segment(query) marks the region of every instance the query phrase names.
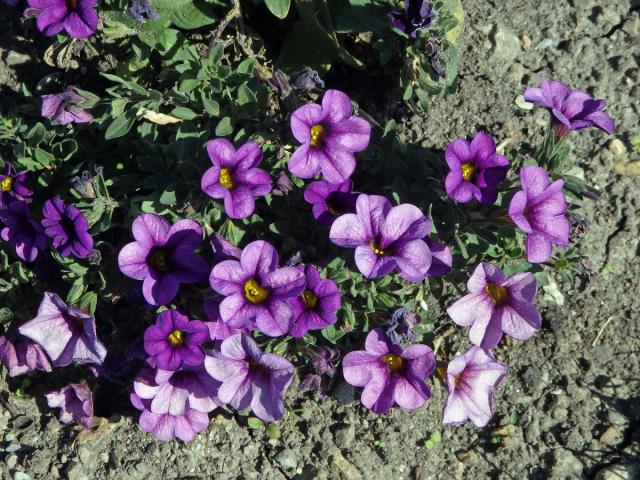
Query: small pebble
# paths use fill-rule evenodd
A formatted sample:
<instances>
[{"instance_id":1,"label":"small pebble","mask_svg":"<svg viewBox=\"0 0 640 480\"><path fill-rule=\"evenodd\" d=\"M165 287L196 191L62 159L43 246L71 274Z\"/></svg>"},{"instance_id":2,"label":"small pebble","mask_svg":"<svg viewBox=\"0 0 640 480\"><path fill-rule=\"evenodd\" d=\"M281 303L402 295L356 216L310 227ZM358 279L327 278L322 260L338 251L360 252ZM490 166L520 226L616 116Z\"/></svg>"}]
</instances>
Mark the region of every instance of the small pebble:
<instances>
[{"instance_id":1,"label":"small pebble","mask_svg":"<svg viewBox=\"0 0 640 480\"><path fill-rule=\"evenodd\" d=\"M13 479L16 480L31 480L31 477L27 474L23 472L15 472L14 475Z\"/></svg>"},{"instance_id":2,"label":"small pebble","mask_svg":"<svg viewBox=\"0 0 640 480\"><path fill-rule=\"evenodd\" d=\"M626 152L626 148L623 142L619 139L616 138L611 140L608 143L608 148L614 156L619 156L625 153Z\"/></svg>"},{"instance_id":3,"label":"small pebble","mask_svg":"<svg viewBox=\"0 0 640 480\"><path fill-rule=\"evenodd\" d=\"M13 454L12 454L8 456L6 460L6 464L9 469L13 469L16 466L18 458L17 455Z\"/></svg>"}]
</instances>

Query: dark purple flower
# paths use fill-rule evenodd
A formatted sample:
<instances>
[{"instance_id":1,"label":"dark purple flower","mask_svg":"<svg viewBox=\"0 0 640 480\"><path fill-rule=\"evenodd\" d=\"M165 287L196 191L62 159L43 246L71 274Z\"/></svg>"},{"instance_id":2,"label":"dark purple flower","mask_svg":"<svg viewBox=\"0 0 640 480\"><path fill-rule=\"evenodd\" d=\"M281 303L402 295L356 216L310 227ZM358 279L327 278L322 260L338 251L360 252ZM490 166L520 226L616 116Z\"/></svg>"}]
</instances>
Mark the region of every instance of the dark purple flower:
<instances>
[{"instance_id":1,"label":"dark purple flower","mask_svg":"<svg viewBox=\"0 0 640 480\"><path fill-rule=\"evenodd\" d=\"M27 204L20 201L14 201L6 208L0 210L0 219L5 226L0 233L0 237L10 245L15 251L17 256L24 261L29 262L35 261L39 253L47 247L47 238L40 223L31 218Z\"/></svg>"},{"instance_id":2,"label":"dark purple flower","mask_svg":"<svg viewBox=\"0 0 640 480\"><path fill-rule=\"evenodd\" d=\"M176 310L165 310L158 315L156 324L148 327L144 334L144 349L154 360L157 367L164 370L173 371L180 369L183 365L192 366L199 366L204 361L204 353L201 344L209 340L209 329L202 321L190 319Z\"/></svg>"},{"instance_id":3,"label":"dark purple flower","mask_svg":"<svg viewBox=\"0 0 640 480\"><path fill-rule=\"evenodd\" d=\"M504 333L519 340L528 340L541 326L541 315L533 303L537 292L537 285L534 275L528 272L514 274L507 278L499 268L491 264L482 262L477 266L467 283L470 293L457 301L448 308L447 312L456 324L465 327L471 327L469 337L472 343L486 350L493 348L498 344Z\"/></svg>"},{"instance_id":4,"label":"dark purple flower","mask_svg":"<svg viewBox=\"0 0 640 480\"><path fill-rule=\"evenodd\" d=\"M432 258L431 265L427 273L428 276L442 276L447 274L451 269L453 262L453 257L450 248L446 245L430 238L429 236L424 239L431 252Z\"/></svg>"},{"instance_id":5,"label":"dark purple flower","mask_svg":"<svg viewBox=\"0 0 640 480\"><path fill-rule=\"evenodd\" d=\"M201 188L210 197L224 200L225 211L230 218L241 219L251 216L255 209L255 197L267 195L271 190L271 179L268 173L261 169L256 168L262 160L262 153L256 141L249 141L236 150L234 146L226 139L218 138L207 143L207 151L213 166L204 173L201 180Z\"/></svg>"},{"instance_id":6,"label":"dark purple flower","mask_svg":"<svg viewBox=\"0 0 640 480\"><path fill-rule=\"evenodd\" d=\"M87 384L85 382L78 384L71 384L66 386L59 390L51 392L45 395L49 408L60 408L59 417L60 421L66 424L75 423L83 426L86 428L91 428L93 421L93 402L92 393Z\"/></svg>"},{"instance_id":7,"label":"dark purple flower","mask_svg":"<svg viewBox=\"0 0 640 480\"><path fill-rule=\"evenodd\" d=\"M221 317L227 325L233 328L246 328L252 330L256 326L264 334L270 336L280 336L289 331L293 323L293 312L288 300L301 294L304 288L305 280L304 273L294 267L278 268L278 254L274 247L265 241L255 241L246 246L242 252L240 260L228 260L215 265L210 276L210 284L215 291L226 297L220 305Z\"/></svg>"},{"instance_id":8,"label":"dark purple flower","mask_svg":"<svg viewBox=\"0 0 640 480\"><path fill-rule=\"evenodd\" d=\"M19 327L19 332L23 335L38 343L48 355L53 365L58 367L68 365L72 362L93 365L101 365L106 357L107 350L97 337L94 317L85 312L71 308L65 304L59 296L53 293L45 292L36 317L28 321Z\"/></svg>"},{"instance_id":9,"label":"dark purple flower","mask_svg":"<svg viewBox=\"0 0 640 480\"><path fill-rule=\"evenodd\" d=\"M3 3L10 6L14 6L18 5L18 3L22 0L3 0Z\"/></svg>"},{"instance_id":10,"label":"dark purple flower","mask_svg":"<svg viewBox=\"0 0 640 480\"><path fill-rule=\"evenodd\" d=\"M98 166L94 166L96 174L92 175L89 171L83 171L80 177L73 177L70 181L74 189L82 198L89 199L93 199L97 198L97 191L96 191L98 179L102 174L103 167Z\"/></svg>"},{"instance_id":11,"label":"dark purple flower","mask_svg":"<svg viewBox=\"0 0 640 480\"><path fill-rule=\"evenodd\" d=\"M547 108L552 116L552 123L557 137L564 137L572 131L594 126L611 135L615 128L614 121L603 111L607 104L606 100L593 98L583 91L571 89L568 85L558 81L549 81L541 76L540 81L541 88L530 88L525 91L524 96L525 100L539 106Z\"/></svg>"},{"instance_id":12,"label":"dark purple flower","mask_svg":"<svg viewBox=\"0 0 640 480\"><path fill-rule=\"evenodd\" d=\"M6 208L9 204L15 200L23 201L27 203L31 201L32 192L26 185L31 173L26 171L16 172L12 164L7 162L5 165L5 173L0 175L0 208Z\"/></svg>"},{"instance_id":13,"label":"dark purple flower","mask_svg":"<svg viewBox=\"0 0 640 480\"><path fill-rule=\"evenodd\" d=\"M149 20L153 21L159 19L159 15L157 11L149 2L149 0L129 0L129 12L136 21L140 23L144 23Z\"/></svg>"},{"instance_id":14,"label":"dark purple flower","mask_svg":"<svg viewBox=\"0 0 640 480\"><path fill-rule=\"evenodd\" d=\"M98 16L96 9L97 0L27 0L30 8L38 11L37 20L38 29L46 36L54 36L64 29L72 38L82 39L90 37L96 30L98 25Z\"/></svg>"},{"instance_id":15,"label":"dark purple flower","mask_svg":"<svg viewBox=\"0 0 640 480\"><path fill-rule=\"evenodd\" d=\"M445 151L445 159L450 169L445 180L445 188L449 197L455 201L461 203L469 202L473 197L484 205L493 205L497 199L499 183L505 179L509 165L509 160L504 156L496 153L496 146L493 138L485 133L478 131L470 143L462 139L457 139L448 145Z\"/></svg>"},{"instance_id":16,"label":"dark purple flower","mask_svg":"<svg viewBox=\"0 0 640 480\"><path fill-rule=\"evenodd\" d=\"M250 407L255 416L265 421L275 421L281 419L284 414L284 396L292 381L294 372L294 366L284 358L275 354L262 352L256 342L248 336L243 334L237 334L223 341L220 348L220 353L215 352L205 358L205 367L211 376L222 383L218 391L218 397L221 401L230 405L237 410L242 410Z\"/></svg>"},{"instance_id":17,"label":"dark purple flower","mask_svg":"<svg viewBox=\"0 0 640 480\"><path fill-rule=\"evenodd\" d=\"M41 96L42 102L41 116L64 126L70 123L86 123L92 120L92 115L81 107L79 105L83 104L86 100L75 92L74 87L68 87L64 92L57 94L45 95Z\"/></svg>"},{"instance_id":18,"label":"dark purple flower","mask_svg":"<svg viewBox=\"0 0 640 480\"><path fill-rule=\"evenodd\" d=\"M298 71L293 74L291 82L294 88L307 92L317 89L324 89L325 84L317 72L310 67L306 66L302 70Z\"/></svg>"},{"instance_id":19,"label":"dark purple flower","mask_svg":"<svg viewBox=\"0 0 640 480\"><path fill-rule=\"evenodd\" d=\"M247 334L251 332L244 328L232 328L226 324L220 315L219 306L219 302L212 299L205 299L203 302L203 309L207 318L209 321L205 322L209 330L209 335L212 340L221 341L229 337L238 333L243 333Z\"/></svg>"},{"instance_id":20,"label":"dark purple flower","mask_svg":"<svg viewBox=\"0 0 640 480\"><path fill-rule=\"evenodd\" d=\"M357 214L344 214L336 220L332 226L329 235L332 242L340 246L355 249L355 261L360 272L368 278L376 278L397 270L404 279L416 282L421 281L426 277L432 262L432 256L428 246L422 239L429 234L432 224L415 205L405 204L393 207L390 201L381 196L361 194L358 198L356 206Z\"/></svg>"},{"instance_id":21,"label":"dark purple flower","mask_svg":"<svg viewBox=\"0 0 640 480\"><path fill-rule=\"evenodd\" d=\"M0 336L0 363L4 364L8 371L9 376L13 377L36 370L41 370L47 372L52 370L51 365L47 356L41 347L30 339L24 336L19 333L17 327L12 327L2 336Z\"/></svg>"},{"instance_id":22,"label":"dark purple flower","mask_svg":"<svg viewBox=\"0 0 640 480\"><path fill-rule=\"evenodd\" d=\"M551 257L553 244L568 247L570 227L566 214L567 205L563 190L563 180L557 180L552 183L544 169L540 167L531 166L521 168L520 175L522 190L516 193L511 200L508 213L509 217L515 225L527 234L526 248L527 254L527 260L531 263L544 263Z\"/></svg>"},{"instance_id":23,"label":"dark purple flower","mask_svg":"<svg viewBox=\"0 0 640 480\"><path fill-rule=\"evenodd\" d=\"M321 172L329 183L341 183L348 179L355 170L356 161L353 153L365 150L369 143L371 126L366 120L352 115L353 109L350 98L343 92L336 90L327 90L320 105L313 103L305 105L294 111L291 117L291 128L294 136L302 145L294 152L289 161L288 166L291 173L302 178L311 178Z\"/></svg>"},{"instance_id":24,"label":"dark purple flower","mask_svg":"<svg viewBox=\"0 0 640 480\"><path fill-rule=\"evenodd\" d=\"M222 236L214 233L211 238L210 242L213 255L213 263L214 265L225 260L232 260L240 258L242 250L229 242Z\"/></svg>"},{"instance_id":25,"label":"dark purple flower","mask_svg":"<svg viewBox=\"0 0 640 480\"><path fill-rule=\"evenodd\" d=\"M392 343L398 345L402 345L405 343L413 343L417 339L417 335L413 330L413 328L420 320L419 316L415 313L410 311L407 309L402 307L395 310L393 313L382 325L387 336Z\"/></svg>"},{"instance_id":26,"label":"dark purple flower","mask_svg":"<svg viewBox=\"0 0 640 480\"><path fill-rule=\"evenodd\" d=\"M347 354L342 362L344 379L350 384L357 387L364 387L361 398L362 403L375 413L382 414L389 410L395 402L403 409L412 410L421 407L431 396L431 392L425 381L435 370L435 357L428 345L414 344L404 349L392 343L381 328L376 328L367 335L364 351L354 351Z\"/></svg>"},{"instance_id":27,"label":"dark purple flower","mask_svg":"<svg viewBox=\"0 0 640 480\"><path fill-rule=\"evenodd\" d=\"M312 210L314 218L323 226L330 228L334 221L341 215L348 213L355 213L356 202L359 194L351 191L351 181L347 180L339 184L330 183L324 180L321 180L310 183L305 190L303 199L312 205Z\"/></svg>"},{"instance_id":28,"label":"dark purple flower","mask_svg":"<svg viewBox=\"0 0 640 480\"><path fill-rule=\"evenodd\" d=\"M389 13L389 17L394 27L402 31L411 38L416 38L418 31L426 29L430 27L435 23L437 16L431 3L423 0L405 0L404 5L404 9L399 9L393 10Z\"/></svg>"},{"instance_id":29,"label":"dark purple flower","mask_svg":"<svg viewBox=\"0 0 640 480\"><path fill-rule=\"evenodd\" d=\"M195 283L206 278L209 268L206 261L193 252L201 245L203 233L201 227L193 220L180 220L172 226L163 218L155 214L142 214L135 219L132 226L132 231L135 241L128 244L120 251L118 258L120 270L129 277L138 280L143 280L143 296L150 305L165 305L174 299L181 283Z\"/></svg>"},{"instance_id":30,"label":"dark purple flower","mask_svg":"<svg viewBox=\"0 0 640 480\"><path fill-rule=\"evenodd\" d=\"M303 337L310 330L316 330L325 328L336 323L337 319L336 313L341 304L341 298L337 285L331 279L322 279L318 270L312 266L297 267L304 273L306 279L305 290L298 296L288 301L294 312L294 320L289 333L293 337L298 338Z\"/></svg>"},{"instance_id":31,"label":"dark purple flower","mask_svg":"<svg viewBox=\"0 0 640 480\"><path fill-rule=\"evenodd\" d=\"M448 365L446 379L448 395L443 411L442 423L447 424L462 424L469 418L477 427L483 427L487 425L493 415L493 394L498 385L502 382L508 373L508 367L504 364L495 360L491 352L474 346L465 353L454 358Z\"/></svg>"},{"instance_id":32,"label":"dark purple flower","mask_svg":"<svg viewBox=\"0 0 640 480\"><path fill-rule=\"evenodd\" d=\"M66 205L58 198L54 198L45 202L43 206L43 218L41 223L47 236L52 239L53 247L64 257L71 255L81 259L87 257L93 249L93 239L88 230L88 222L85 216L81 213L79 209L72 205Z\"/></svg>"}]
</instances>

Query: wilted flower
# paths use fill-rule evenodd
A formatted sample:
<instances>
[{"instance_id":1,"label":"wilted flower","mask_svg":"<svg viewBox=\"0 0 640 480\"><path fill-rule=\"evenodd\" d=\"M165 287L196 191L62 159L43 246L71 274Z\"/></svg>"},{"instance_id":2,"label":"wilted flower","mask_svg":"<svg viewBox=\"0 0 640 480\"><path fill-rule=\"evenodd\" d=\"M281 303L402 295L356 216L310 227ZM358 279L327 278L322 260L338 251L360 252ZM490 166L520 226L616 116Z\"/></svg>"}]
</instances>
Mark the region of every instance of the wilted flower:
<instances>
[{"instance_id":1,"label":"wilted flower","mask_svg":"<svg viewBox=\"0 0 640 480\"><path fill-rule=\"evenodd\" d=\"M471 327L469 337L472 343L486 350L493 348L498 344L504 333L519 340L528 340L541 326L541 316L533 303L537 292L537 285L534 275L528 272L513 274L507 278L499 268L491 264L482 262L477 266L467 283L470 293L457 301L448 308L447 312L456 324L465 327Z\"/></svg>"},{"instance_id":2,"label":"wilted flower","mask_svg":"<svg viewBox=\"0 0 640 480\"><path fill-rule=\"evenodd\" d=\"M293 320L293 311L287 301L303 292L305 281L304 273L294 267L278 268L278 254L274 247L265 241L254 241L244 248L239 261L227 260L215 265L210 276L210 284L215 291L226 297L220 305L221 317L227 325L233 328L246 328L252 330L256 326L264 334L270 336L281 336L290 330Z\"/></svg>"},{"instance_id":3,"label":"wilted flower","mask_svg":"<svg viewBox=\"0 0 640 480\"><path fill-rule=\"evenodd\" d=\"M327 90L322 100L322 106L314 103L305 105L294 111L291 117L291 127L294 137L302 144L292 155L288 164L290 172L301 178L311 178L321 172L329 183L341 183L348 179L355 170L356 161L353 153L365 150L369 143L371 127L366 120L352 115L353 110L350 98L345 93L335 90Z\"/></svg>"},{"instance_id":4,"label":"wilted flower","mask_svg":"<svg viewBox=\"0 0 640 480\"><path fill-rule=\"evenodd\" d=\"M382 325L387 336L392 343L398 345L402 345L405 343L412 343L417 339L417 335L413 330L413 328L420 320L419 316L415 313L403 307L395 310L392 315L388 319L384 321Z\"/></svg>"},{"instance_id":5,"label":"wilted flower","mask_svg":"<svg viewBox=\"0 0 640 480\"><path fill-rule=\"evenodd\" d=\"M136 21L140 23L144 23L149 20L153 21L159 19L159 15L157 11L149 2L149 0L129 0L129 6L128 10L131 15Z\"/></svg>"},{"instance_id":6,"label":"wilted flower","mask_svg":"<svg viewBox=\"0 0 640 480\"><path fill-rule=\"evenodd\" d=\"M262 169L256 168L262 160L262 153L256 141L249 141L237 150L227 139L217 138L207 143L207 151L213 166L206 171L201 180L201 188L210 197L224 200L225 211L230 218L237 219L249 217L255 211L255 202L254 197L267 195L272 189L271 179L268 173Z\"/></svg>"},{"instance_id":7,"label":"wilted flower","mask_svg":"<svg viewBox=\"0 0 640 480\"><path fill-rule=\"evenodd\" d=\"M348 213L355 213L356 202L359 194L351 191L351 181L349 180L335 184L323 180L310 183L306 188L304 194L304 199L312 205L312 212L315 219L322 225L329 228L338 216Z\"/></svg>"},{"instance_id":8,"label":"wilted flower","mask_svg":"<svg viewBox=\"0 0 640 480\"><path fill-rule=\"evenodd\" d=\"M107 350L97 337L94 317L85 312L71 308L65 304L59 296L53 293L45 292L36 317L20 326L18 330L23 335L38 343L48 355L53 365L58 367L69 365L72 361L82 364L99 365L105 360Z\"/></svg>"},{"instance_id":9,"label":"wilted flower","mask_svg":"<svg viewBox=\"0 0 640 480\"><path fill-rule=\"evenodd\" d=\"M79 209L72 205L66 205L63 201L58 198L53 198L45 202L43 206L43 218L41 223L47 236L52 239L53 247L64 257L71 255L81 259L87 257L93 248L93 237L88 233L89 226L86 218Z\"/></svg>"},{"instance_id":10,"label":"wilted flower","mask_svg":"<svg viewBox=\"0 0 640 480\"><path fill-rule=\"evenodd\" d=\"M523 190L516 193L511 200L508 215L515 225L527 234L526 248L528 261L532 263L539 263L546 262L551 257L553 245L569 246L569 222L566 216L567 205L563 190L563 180L557 180L550 184L550 180L545 170L540 167L531 166L521 168L520 177Z\"/></svg>"},{"instance_id":11,"label":"wilted flower","mask_svg":"<svg viewBox=\"0 0 640 480\"><path fill-rule=\"evenodd\" d=\"M575 90L560 81L549 81L541 76L540 81L541 88L528 88L523 95L525 100L539 106L547 108L551 114L553 127L557 136L562 137L573 131L595 126L609 134L613 133L615 126L613 120L603 111L607 104L606 100L600 99L594 99L584 92L579 90Z\"/></svg>"},{"instance_id":12,"label":"wilted flower","mask_svg":"<svg viewBox=\"0 0 640 480\"><path fill-rule=\"evenodd\" d=\"M450 248L446 245L430 238L426 236L425 241L431 252L432 259L431 264L427 273L428 276L442 276L447 274L451 269L453 262L453 257Z\"/></svg>"},{"instance_id":13,"label":"wilted flower","mask_svg":"<svg viewBox=\"0 0 640 480\"><path fill-rule=\"evenodd\" d=\"M74 87L68 87L65 91L57 94L42 95L42 104L41 115L45 118L63 125L71 123L85 123L89 122L93 119L92 115L81 107L86 100L75 92Z\"/></svg>"},{"instance_id":14,"label":"wilted flower","mask_svg":"<svg viewBox=\"0 0 640 480\"><path fill-rule=\"evenodd\" d=\"M6 208L0 210L0 219L5 226L0 233L0 237L10 245L15 251L17 256L24 261L29 262L35 261L39 253L47 247L47 238L39 222L31 218L27 204L20 201L14 201Z\"/></svg>"},{"instance_id":15,"label":"wilted flower","mask_svg":"<svg viewBox=\"0 0 640 480\"><path fill-rule=\"evenodd\" d=\"M415 205L405 204L393 207L390 201L381 196L361 194L358 198L356 206L357 214L345 214L338 218L332 225L329 236L332 242L340 246L355 249L355 261L359 271L368 278L376 278L397 270L404 279L415 282L423 280L427 274L432 262L432 256L428 246L422 239L429 234L432 224Z\"/></svg>"},{"instance_id":16,"label":"wilted flower","mask_svg":"<svg viewBox=\"0 0 640 480\"><path fill-rule=\"evenodd\" d=\"M429 28L435 23L437 16L431 3L423 0L404 0L404 9L399 9L393 10L389 13L389 17L394 27L402 31L410 37L415 39L419 31Z\"/></svg>"},{"instance_id":17,"label":"wilted flower","mask_svg":"<svg viewBox=\"0 0 640 480\"><path fill-rule=\"evenodd\" d=\"M316 330L325 328L337 321L336 313L341 304L341 298L337 285L331 279L322 279L318 270L312 266L301 266L299 271L303 271L306 279L305 290L298 296L288 301L294 312L294 321L289 333L293 337L298 338L303 337L310 330Z\"/></svg>"},{"instance_id":18,"label":"wilted flower","mask_svg":"<svg viewBox=\"0 0 640 480\"><path fill-rule=\"evenodd\" d=\"M201 345L209 339L209 329L202 321L190 319L176 310L165 310L158 315L156 324L149 326L144 333L144 349L154 360L157 367L164 370L173 371L180 369L183 365L192 366L199 366L204 361L204 354Z\"/></svg>"},{"instance_id":19,"label":"wilted flower","mask_svg":"<svg viewBox=\"0 0 640 480\"><path fill-rule=\"evenodd\" d=\"M272 194L279 197L286 196L292 189L293 191L294 186L287 174L284 172L280 172L276 179L276 184L274 189L272 190Z\"/></svg>"},{"instance_id":20,"label":"wilted flower","mask_svg":"<svg viewBox=\"0 0 640 480\"><path fill-rule=\"evenodd\" d=\"M431 392L425 381L435 370L435 357L428 345L414 344L404 349L400 346L392 343L381 328L376 328L368 334L365 344L365 350L349 352L343 360L343 374L346 381L355 387L364 387L361 398L362 403L375 413L382 414L389 410L395 402L402 408L410 410L420 408L431 396Z\"/></svg>"},{"instance_id":21,"label":"wilted flower","mask_svg":"<svg viewBox=\"0 0 640 480\"><path fill-rule=\"evenodd\" d=\"M19 333L17 327L12 327L2 336L0 336L0 361L8 370L9 376L13 377L36 370L42 370L46 372L50 372L52 368L47 356L41 347L30 339L24 336Z\"/></svg>"},{"instance_id":22,"label":"wilted flower","mask_svg":"<svg viewBox=\"0 0 640 480\"><path fill-rule=\"evenodd\" d=\"M311 360L314 372L305 376L300 382L299 387L300 391L306 391L315 390L319 399L323 399L330 385L331 380L335 374L335 367L334 363L338 360L339 354L337 349L325 347L314 347L309 347L308 354Z\"/></svg>"},{"instance_id":23,"label":"wilted flower","mask_svg":"<svg viewBox=\"0 0 640 480\"><path fill-rule=\"evenodd\" d=\"M276 354L262 352L256 342L248 336L243 334L237 334L223 341L220 348L220 353L215 352L205 358L205 367L210 375L222 383L218 392L218 397L221 401L230 405L237 410L242 410L250 407L255 416L265 421L275 421L281 419L284 414L284 396L292 381L294 372L294 366L284 358Z\"/></svg>"},{"instance_id":24,"label":"wilted flower","mask_svg":"<svg viewBox=\"0 0 640 480\"><path fill-rule=\"evenodd\" d=\"M118 259L120 270L129 277L138 280L143 280L143 294L146 301L152 305L165 305L174 299L181 283L194 283L205 279L210 267L206 261L194 253L202 241L203 232L200 226L192 220L181 220L172 225L157 214L142 214L135 219L132 225L132 231L135 241L125 245L119 254Z\"/></svg>"},{"instance_id":25,"label":"wilted flower","mask_svg":"<svg viewBox=\"0 0 640 480\"><path fill-rule=\"evenodd\" d=\"M60 408L59 417L60 421L66 424L75 423L83 426L86 428L91 428L93 421L93 402L92 393L87 384L85 382L78 384L71 384L66 386L59 390L51 392L45 395L49 408Z\"/></svg>"},{"instance_id":26,"label":"wilted flower","mask_svg":"<svg viewBox=\"0 0 640 480\"><path fill-rule=\"evenodd\" d=\"M89 171L83 171L80 177L76 176L70 180L73 187L83 199L93 199L97 198L96 185L96 177L102 174L102 167L96 165L95 169L96 175L92 175Z\"/></svg>"},{"instance_id":27,"label":"wilted flower","mask_svg":"<svg viewBox=\"0 0 640 480\"><path fill-rule=\"evenodd\" d=\"M474 346L465 353L454 358L447 367L446 381L448 392L448 396L444 406L442 422L446 424L462 424L469 418L477 427L483 427L487 425L493 415L493 394L495 390L508 374L508 367L504 364L495 360L490 352Z\"/></svg>"},{"instance_id":28,"label":"wilted flower","mask_svg":"<svg viewBox=\"0 0 640 480\"><path fill-rule=\"evenodd\" d=\"M306 65L302 70L298 71L293 74L291 82L294 88L307 92L317 89L324 89L325 85L324 81L322 80L317 71Z\"/></svg>"},{"instance_id":29,"label":"wilted flower","mask_svg":"<svg viewBox=\"0 0 640 480\"><path fill-rule=\"evenodd\" d=\"M26 184L30 176L30 173L26 171L16 172L16 171L12 164L7 162L5 165L5 170L4 174L0 174L0 208L6 208L9 204L15 200L19 200L28 203L31 201L32 191L27 188Z\"/></svg>"},{"instance_id":30,"label":"wilted flower","mask_svg":"<svg viewBox=\"0 0 640 480\"><path fill-rule=\"evenodd\" d=\"M445 151L445 160L450 169L445 180L445 186L448 196L457 202L462 203L469 202L473 197L484 205L493 205L497 199L499 183L505 179L509 165L509 160L504 156L496 153L496 146L493 138L486 133L477 132L471 142L458 138L448 145Z\"/></svg>"},{"instance_id":31,"label":"wilted flower","mask_svg":"<svg viewBox=\"0 0 640 480\"><path fill-rule=\"evenodd\" d=\"M83 39L89 37L96 31L98 24L98 15L95 8L98 0L27 0L32 10L38 11L37 20L38 29L46 36L54 36L64 29L72 38Z\"/></svg>"},{"instance_id":32,"label":"wilted flower","mask_svg":"<svg viewBox=\"0 0 640 480\"><path fill-rule=\"evenodd\" d=\"M446 76L446 70L443 68L441 60L442 46L440 39L432 37L427 40L427 54L430 66L434 72L438 77L445 78Z\"/></svg>"},{"instance_id":33,"label":"wilted flower","mask_svg":"<svg viewBox=\"0 0 640 480\"><path fill-rule=\"evenodd\" d=\"M578 214L572 212L568 212L567 217L570 224L570 238L572 242L578 241L585 237L590 228L591 224L589 220Z\"/></svg>"}]
</instances>

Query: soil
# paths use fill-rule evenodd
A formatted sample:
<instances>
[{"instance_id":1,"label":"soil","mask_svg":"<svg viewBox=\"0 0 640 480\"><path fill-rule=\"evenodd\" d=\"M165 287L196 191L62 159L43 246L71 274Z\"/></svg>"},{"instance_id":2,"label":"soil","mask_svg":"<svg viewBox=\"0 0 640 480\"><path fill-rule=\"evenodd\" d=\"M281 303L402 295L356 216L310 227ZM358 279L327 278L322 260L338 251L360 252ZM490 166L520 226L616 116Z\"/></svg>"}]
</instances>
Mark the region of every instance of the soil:
<instances>
[{"instance_id":1,"label":"soil","mask_svg":"<svg viewBox=\"0 0 640 480\"><path fill-rule=\"evenodd\" d=\"M288 402L293 409L279 425L281 437L275 440L246 426L246 418L222 411L212 417L210 428L190 443L160 442L138 428L134 413L97 421L93 431L83 432L64 425L33 396L20 396L2 386L4 402L0 415L0 470L6 479L236 479L415 479L521 479L640 478L640 251L639 236L640 178L618 174L616 165L639 159L630 139L640 133L640 7L636 1L542 0L537 2L468 0L464 2L467 24L461 40L462 60L457 91L450 96L434 98L428 114L409 114L402 122L404 140L432 148L443 148L452 138L468 136L480 129L525 145L539 142L547 120L545 111L520 109L515 100L527 87L537 85L539 75L563 81L609 101L608 112L618 123L613 138L593 129L572 135L571 171L603 191L603 197L582 212L592 225L578 247L597 274L585 290L558 278L539 295L544 327L529 342L505 342L495 354L510 366L510 374L496 395L494 420L487 428L441 426L440 418L444 395L442 384L432 381L434 398L414 414L396 410L378 417L362 407L349 387L340 384L332 396L322 401L290 391ZM14 48L6 35L21 33L9 30L0 36L0 88L15 91L23 72L15 54L31 54L22 36ZM465 333L458 329L447 339L449 352L462 352L467 346ZM441 443L426 443L434 432L441 432ZM442 314L441 323L451 322Z\"/></svg>"}]
</instances>

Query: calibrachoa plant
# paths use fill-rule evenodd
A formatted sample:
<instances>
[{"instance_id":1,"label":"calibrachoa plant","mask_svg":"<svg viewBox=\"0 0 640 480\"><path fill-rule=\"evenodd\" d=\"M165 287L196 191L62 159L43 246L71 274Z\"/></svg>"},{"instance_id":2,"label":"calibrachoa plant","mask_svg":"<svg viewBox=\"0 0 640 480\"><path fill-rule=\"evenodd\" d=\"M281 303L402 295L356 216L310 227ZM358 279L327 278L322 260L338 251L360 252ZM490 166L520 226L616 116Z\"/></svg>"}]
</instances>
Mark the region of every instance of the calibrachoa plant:
<instances>
[{"instance_id":1,"label":"calibrachoa plant","mask_svg":"<svg viewBox=\"0 0 640 480\"><path fill-rule=\"evenodd\" d=\"M504 151L502 138L478 130L451 139L442 152L411 145L400 139L394 119L382 118L369 95L371 70L397 87L381 95L416 111L428 107L432 94L454 91L462 8L422 0L334 2L256 2L182 2L63 0L6 1L29 34L51 44L45 64L59 67L42 81L25 84L23 102L0 121L0 354L3 378L37 374L48 405L63 422L90 428L95 415L110 417L111 395L128 395L141 429L161 440L189 441L208 428L210 418L225 408L262 425L296 414L288 401L293 389L313 392L313 402L330 398L337 388L356 388L363 407L378 415L397 408L404 416L421 407L442 411L442 423L488 425L494 417L494 398L508 379L509 354L544 326L537 291L554 277L570 279L586 267L576 248L574 225L586 225L577 210L599 193L586 182L565 173L571 138L590 126L612 134L615 124L605 111L606 103L557 81L540 78L540 86L523 91L525 100L548 111L548 127L534 155L529 148ZM258 42L246 42L245 25L254 32L277 31ZM98 62L116 44L118 68ZM455 352L447 328L464 341L466 351ZM359 84L361 88L347 92L337 86Z\"/></svg>"}]
</instances>

